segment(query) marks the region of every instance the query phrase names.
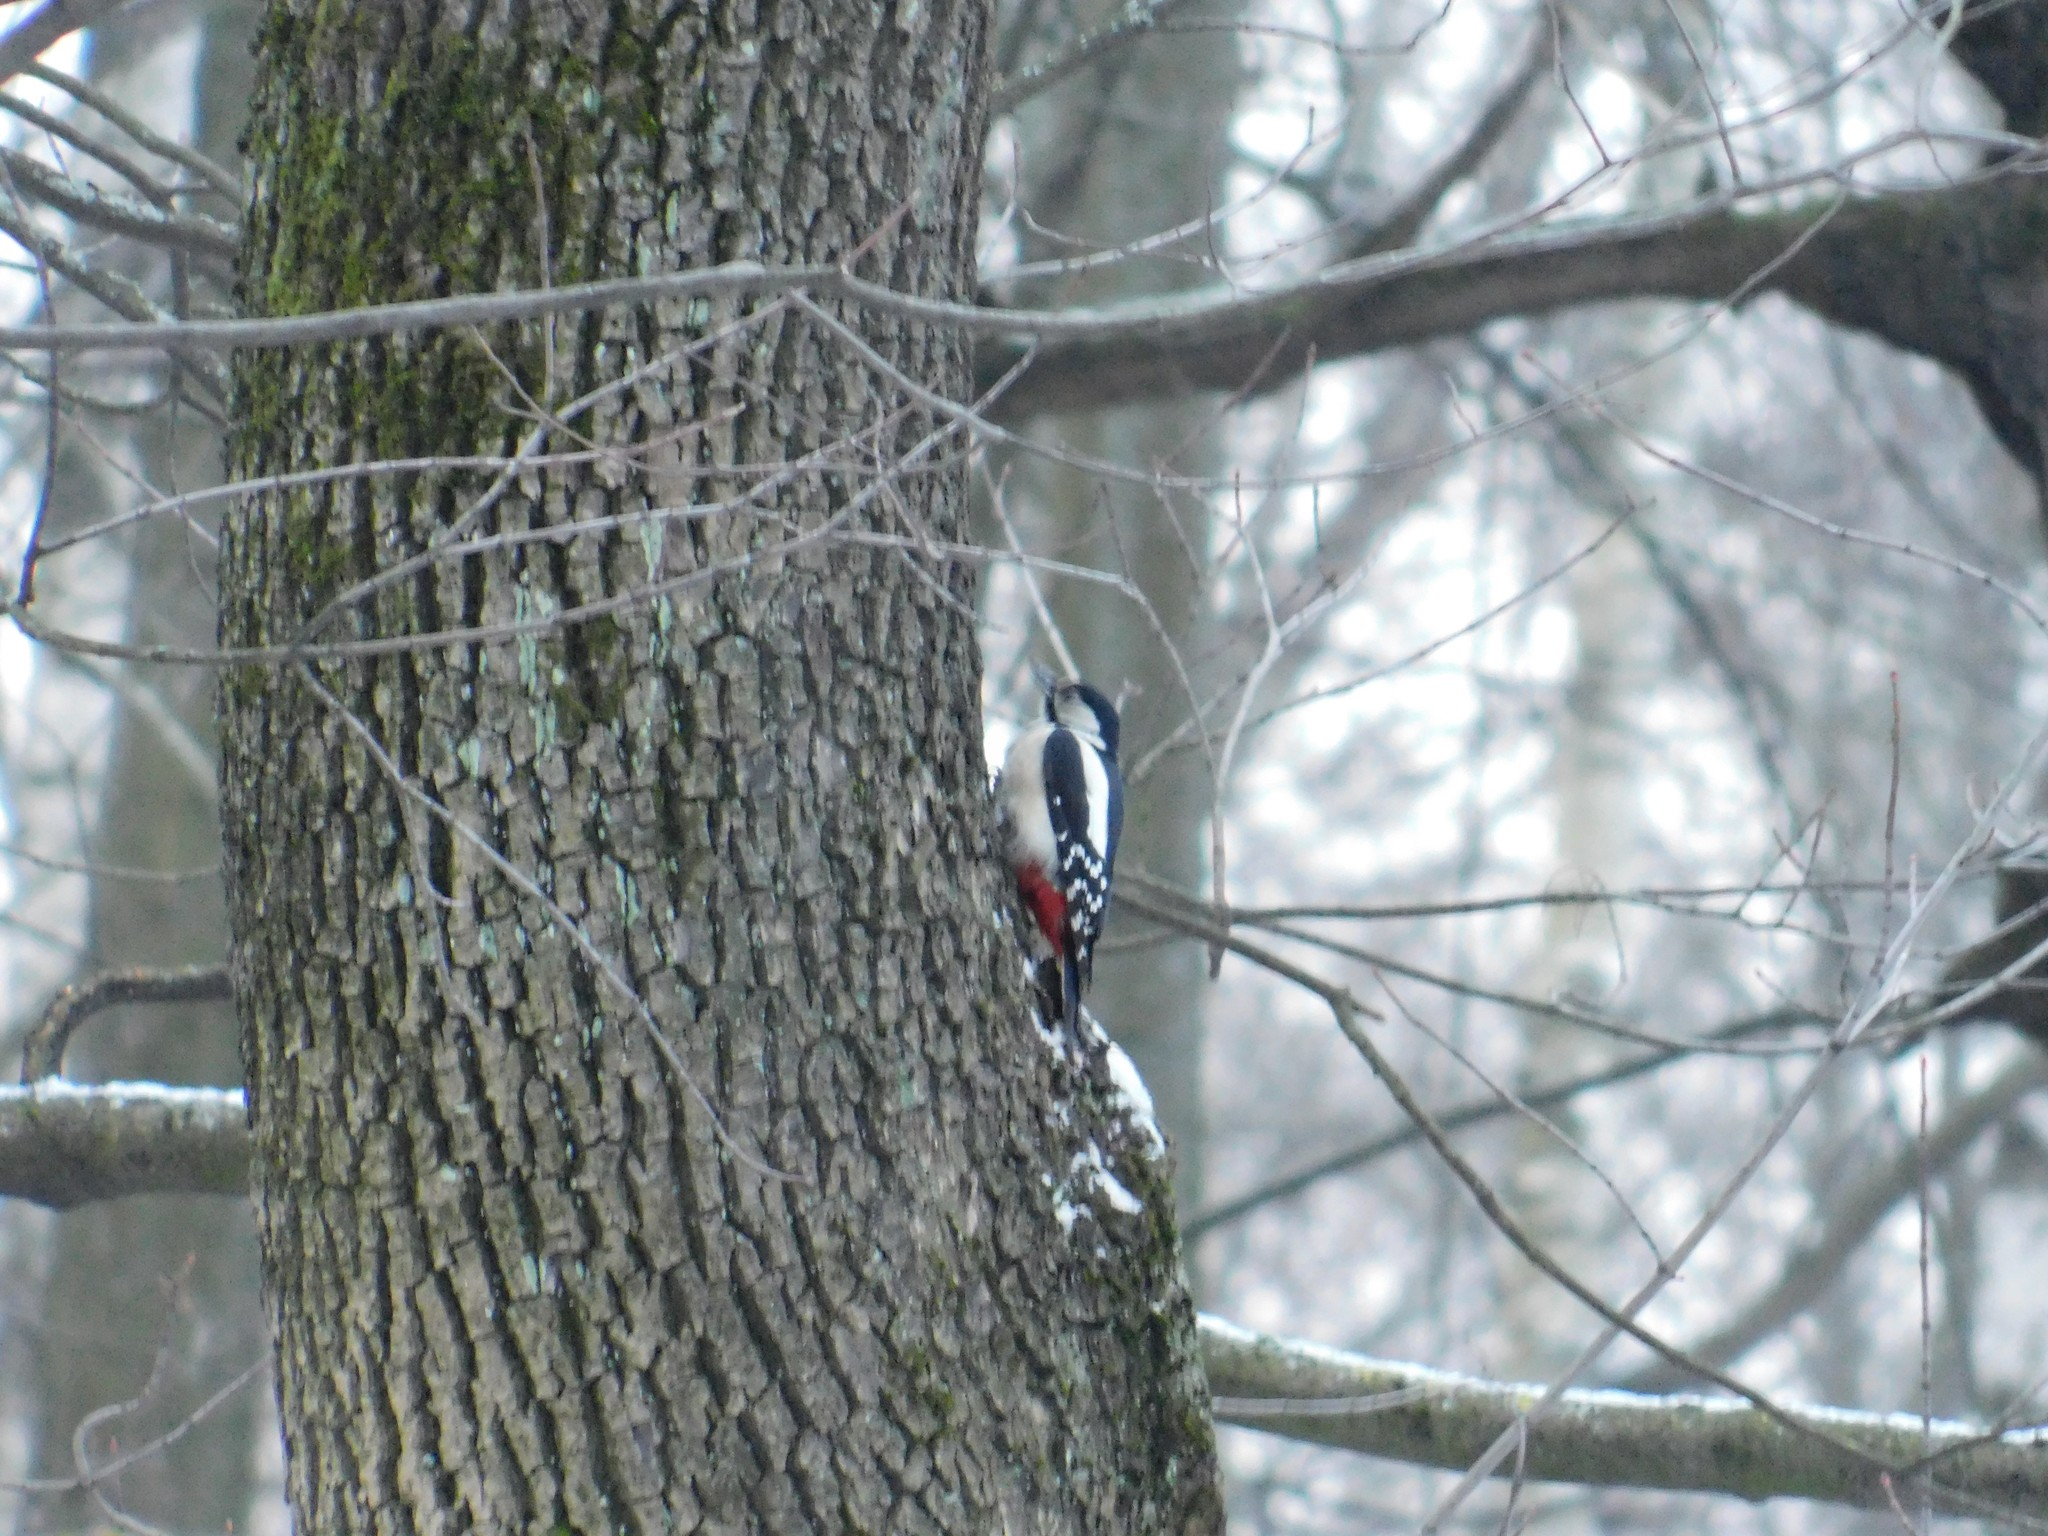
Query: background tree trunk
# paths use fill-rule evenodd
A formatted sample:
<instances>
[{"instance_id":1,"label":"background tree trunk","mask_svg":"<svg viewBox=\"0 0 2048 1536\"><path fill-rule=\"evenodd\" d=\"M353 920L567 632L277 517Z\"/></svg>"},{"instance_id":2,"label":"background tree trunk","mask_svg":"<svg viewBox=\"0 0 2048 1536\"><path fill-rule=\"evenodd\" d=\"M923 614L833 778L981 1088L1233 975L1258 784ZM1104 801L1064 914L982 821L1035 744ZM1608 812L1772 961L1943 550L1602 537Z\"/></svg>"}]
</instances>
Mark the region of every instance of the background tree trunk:
<instances>
[{"instance_id":1,"label":"background tree trunk","mask_svg":"<svg viewBox=\"0 0 2048 1536\"><path fill-rule=\"evenodd\" d=\"M1131 253L1104 268L1029 284L1031 301L1090 304L1209 282L1219 233L1198 226L1225 201L1228 135L1243 72L1234 25L1242 5L1206 7L1208 31L1175 38L1171 46L1120 52L1036 101L1021 114L1023 206L1074 244L1035 241L1022 254L1044 260L1118 248L1190 224L1197 231L1153 258ZM1213 491L1109 480L1047 454L1009 455L1026 506L1018 510L1048 549L1131 579L1151 604L1152 616L1100 585L1050 582L1046 601L1083 674L1123 698L1127 764L1184 719L1190 709L1184 674L1205 694L1221 637L1213 594ZM1176 1197L1184 1210L1201 1204L1206 1133L1203 1104L1204 1014L1210 989L1203 950L1183 940L1126 952L1113 941L1143 931L1125 915L1098 965L1090 1007L1138 1063L1174 1149ZM1215 402L1201 396L1045 419L1034 433L1045 449L1190 481L1215 479L1225 458ZM1181 752L1133 786L1123 840L1122 865L1191 889L1203 887L1214 788L1199 752ZM1110 23L1121 8L1104 0L1061 19L1087 35ZM1133 138L1115 130L1120 121L1171 123L1174 130Z\"/></svg>"},{"instance_id":2,"label":"background tree trunk","mask_svg":"<svg viewBox=\"0 0 2048 1536\"><path fill-rule=\"evenodd\" d=\"M990 849L969 574L918 546L959 536L960 478L892 370L957 396L969 370L958 339L849 315L860 344L788 302L747 322L721 303L241 361L238 470L249 475L371 457L509 452L532 412L643 371L590 403L549 447L601 446L597 462L525 470L482 503L490 473L455 469L262 495L235 516L223 542L223 634L234 645L290 643L352 584L421 556L408 575L338 607L321 640L467 633L384 656L239 669L223 681L223 824L292 1502L302 1530L477 1528L1209 1530L1219 1523L1212 1440L1166 1188L1088 1062L1042 1044L1027 1007ZM753 259L844 260L903 289L958 298L969 290L983 120L981 5L786 7L765 27L747 6L639 4L492 7L469 25L426 3L355 10L280 3L266 32L245 290L262 313ZM832 533L906 535L907 549L838 542ZM553 616L621 598L584 623Z\"/></svg>"},{"instance_id":3,"label":"background tree trunk","mask_svg":"<svg viewBox=\"0 0 2048 1536\"><path fill-rule=\"evenodd\" d=\"M141 1393L162 1351L165 1365L146 1406L104 1423L87 1443L95 1462L164 1433L265 1349L253 1222L244 1201L174 1196L87 1207L58 1217L40 1301L31 1383L32 1477L71 1477L74 1432L89 1413ZM131 704L120 708L92 849L94 862L118 868L163 871L202 869L218 860L220 843L212 783L194 775L212 742L211 689L202 675L157 670L133 679L160 699L163 719ZM234 164L252 76L253 4L232 4L197 19L166 7L153 27L113 29L94 43L90 76L99 88L127 101L177 99L163 45L178 30L199 27L194 144L219 164ZM175 1445L130 1467L107 1492L119 1508L155 1524L214 1531L247 1524L258 1434L271 1432L258 1387L236 1395ZM91 1023L66 1062L71 1076L234 1086L241 1076L232 1011L223 1005L193 1005L118 1010ZM225 951L225 922L218 876L170 884L103 877L93 883L85 974L109 967L214 963ZM128 604L134 643L205 645L216 619L194 568L211 563L210 551L178 521L158 518L135 530ZM132 459L153 484L190 490L219 482L218 429L189 409L150 416L130 439ZM24 1501L23 1530L78 1530L100 1518L90 1497L76 1493ZM160 259L135 276L159 292L172 286ZM99 466L76 456L74 478L98 480ZM79 496L63 492L56 502L85 522Z\"/></svg>"}]
</instances>

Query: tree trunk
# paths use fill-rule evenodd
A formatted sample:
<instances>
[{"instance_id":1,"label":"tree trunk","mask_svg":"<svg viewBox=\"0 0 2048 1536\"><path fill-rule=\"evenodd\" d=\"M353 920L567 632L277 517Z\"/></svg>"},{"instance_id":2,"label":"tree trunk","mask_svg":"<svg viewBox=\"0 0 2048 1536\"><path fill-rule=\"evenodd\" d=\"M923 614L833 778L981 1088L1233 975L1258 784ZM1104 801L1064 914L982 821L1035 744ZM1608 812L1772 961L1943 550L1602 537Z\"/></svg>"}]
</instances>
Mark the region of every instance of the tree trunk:
<instances>
[{"instance_id":1,"label":"tree trunk","mask_svg":"<svg viewBox=\"0 0 2048 1536\"><path fill-rule=\"evenodd\" d=\"M745 319L724 301L239 361L238 469L249 476L380 457L508 453L531 430L534 404L590 399L546 447L599 452L507 476L461 466L263 493L237 512L222 542L223 635L230 646L415 637L407 649L238 669L222 682L223 823L291 1498L300 1529L1202 1531L1219 1524L1213 1445L1166 1188L1097 1062L1036 1033L991 854L969 573L936 552L961 526L960 444L895 379L960 396L969 362L958 338L847 313L857 344L793 303ZM243 282L251 309L268 313L725 262L838 261L927 296L969 291L984 109L983 6L970 0L891 5L606 4L340 7L301 0L273 8L251 142L257 168ZM417 558L401 575L318 616L355 584Z\"/></svg>"}]
</instances>

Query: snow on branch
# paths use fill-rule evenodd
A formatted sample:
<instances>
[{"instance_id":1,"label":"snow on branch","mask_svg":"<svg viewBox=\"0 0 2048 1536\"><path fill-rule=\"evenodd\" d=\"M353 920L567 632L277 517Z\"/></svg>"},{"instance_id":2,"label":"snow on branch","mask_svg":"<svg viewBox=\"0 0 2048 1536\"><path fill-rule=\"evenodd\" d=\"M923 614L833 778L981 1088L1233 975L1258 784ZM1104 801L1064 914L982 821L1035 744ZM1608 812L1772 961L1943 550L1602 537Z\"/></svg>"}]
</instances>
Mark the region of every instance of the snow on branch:
<instances>
[{"instance_id":1,"label":"snow on branch","mask_svg":"<svg viewBox=\"0 0 2048 1536\"><path fill-rule=\"evenodd\" d=\"M1614 1391L1570 1390L1529 1428L1519 1470L1525 1478L1590 1485L1720 1493L1752 1500L1791 1497L1878 1508L1912 1497L1928 1476L1939 1507L1983 1515L2048 1508L2048 1431L2039 1426L1998 1432L1910 1415L1789 1406L1776 1419L1747 1403L1693 1396L1654 1397ZM1547 1392L1544 1386L1493 1382L1254 1333L1206 1315L1199 1328L1218 1421L1416 1464L1461 1470L1477 1461ZM1514 1476L1518 1457L1510 1456L1498 1470Z\"/></svg>"},{"instance_id":2,"label":"snow on branch","mask_svg":"<svg viewBox=\"0 0 2048 1536\"><path fill-rule=\"evenodd\" d=\"M1754 1500L1789 1496L1872 1508L1909 1495L1926 1476L1943 1508L1978 1514L2048 1507L2048 1427L1993 1431L1912 1416L1781 1405L1776 1418L1745 1402L1573 1389L1529 1428L1520 1470L1526 1478L1606 1486L1713 1492ZM1542 1386L1499 1383L1253 1333L1214 1317L1201 1318L1201 1335L1218 1421L1425 1466L1461 1469L1473 1463L1545 1393ZM244 1195L250 1151L241 1091L138 1083L83 1085L47 1079L28 1088L0 1088L0 1194L63 1209L99 1200L154 1193ZM1509 1457L1500 1472L1514 1474L1517 1458Z\"/></svg>"},{"instance_id":3,"label":"snow on branch","mask_svg":"<svg viewBox=\"0 0 2048 1536\"><path fill-rule=\"evenodd\" d=\"M0 1087L0 1196L25 1199L58 1209L127 1196L162 1193L247 1195L250 1151L244 1095L239 1089L171 1087L152 1083L79 1084L46 1079L30 1087Z\"/></svg>"}]
</instances>

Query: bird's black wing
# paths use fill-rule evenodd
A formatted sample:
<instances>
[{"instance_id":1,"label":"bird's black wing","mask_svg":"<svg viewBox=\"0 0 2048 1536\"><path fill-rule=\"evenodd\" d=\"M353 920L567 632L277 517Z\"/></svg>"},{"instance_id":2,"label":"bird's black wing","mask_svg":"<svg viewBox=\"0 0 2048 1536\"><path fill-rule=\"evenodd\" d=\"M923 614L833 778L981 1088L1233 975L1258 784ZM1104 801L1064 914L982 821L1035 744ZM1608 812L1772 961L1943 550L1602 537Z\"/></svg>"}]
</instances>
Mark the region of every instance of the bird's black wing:
<instances>
[{"instance_id":1,"label":"bird's black wing","mask_svg":"<svg viewBox=\"0 0 2048 1536\"><path fill-rule=\"evenodd\" d=\"M1095 839L1103 834L1091 826L1099 809L1111 830L1121 820L1121 806L1114 779L1109 780L1110 798L1100 809L1091 801L1083 749L1072 732L1057 730L1048 735L1043 760L1047 802L1058 862L1058 876L1067 905L1064 928L1064 989L1068 1024L1078 1023L1079 997L1091 980L1093 949L1106 917L1110 871Z\"/></svg>"}]
</instances>

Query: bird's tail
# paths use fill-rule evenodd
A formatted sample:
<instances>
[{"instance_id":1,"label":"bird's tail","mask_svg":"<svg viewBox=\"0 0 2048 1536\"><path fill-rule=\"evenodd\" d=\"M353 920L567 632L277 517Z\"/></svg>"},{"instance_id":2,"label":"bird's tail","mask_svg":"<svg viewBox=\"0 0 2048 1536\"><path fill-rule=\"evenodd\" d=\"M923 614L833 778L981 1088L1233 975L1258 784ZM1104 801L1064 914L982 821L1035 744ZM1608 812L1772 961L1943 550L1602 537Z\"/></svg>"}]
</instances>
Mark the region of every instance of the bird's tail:
<instances>
[{"instance_id":1,"label":"bird's tail","mask_svg":"<svg viewBox=\"0 0 2048 1536\"><path fill-rule=\"evenodd\" d=\"M1063 988L1063 1017L1067 1028L1078 1036L1081 992L1080 967L1070 953L1064 957L1060 968Z\"/></svg>"},{"instance_id":2,"label":"bird's tail","mask_svg":"<svg viewBox=\"0 0 2048 1536\"><path fill-rule=\"evenodd\" d=\"M1027 962L1027 970L1035 996L1038 1017L1043 1027L1051 1029L1064 1017L1063 968L1058 955L1047 958L1034 958Z\"/></svg>"}]
</instances>

